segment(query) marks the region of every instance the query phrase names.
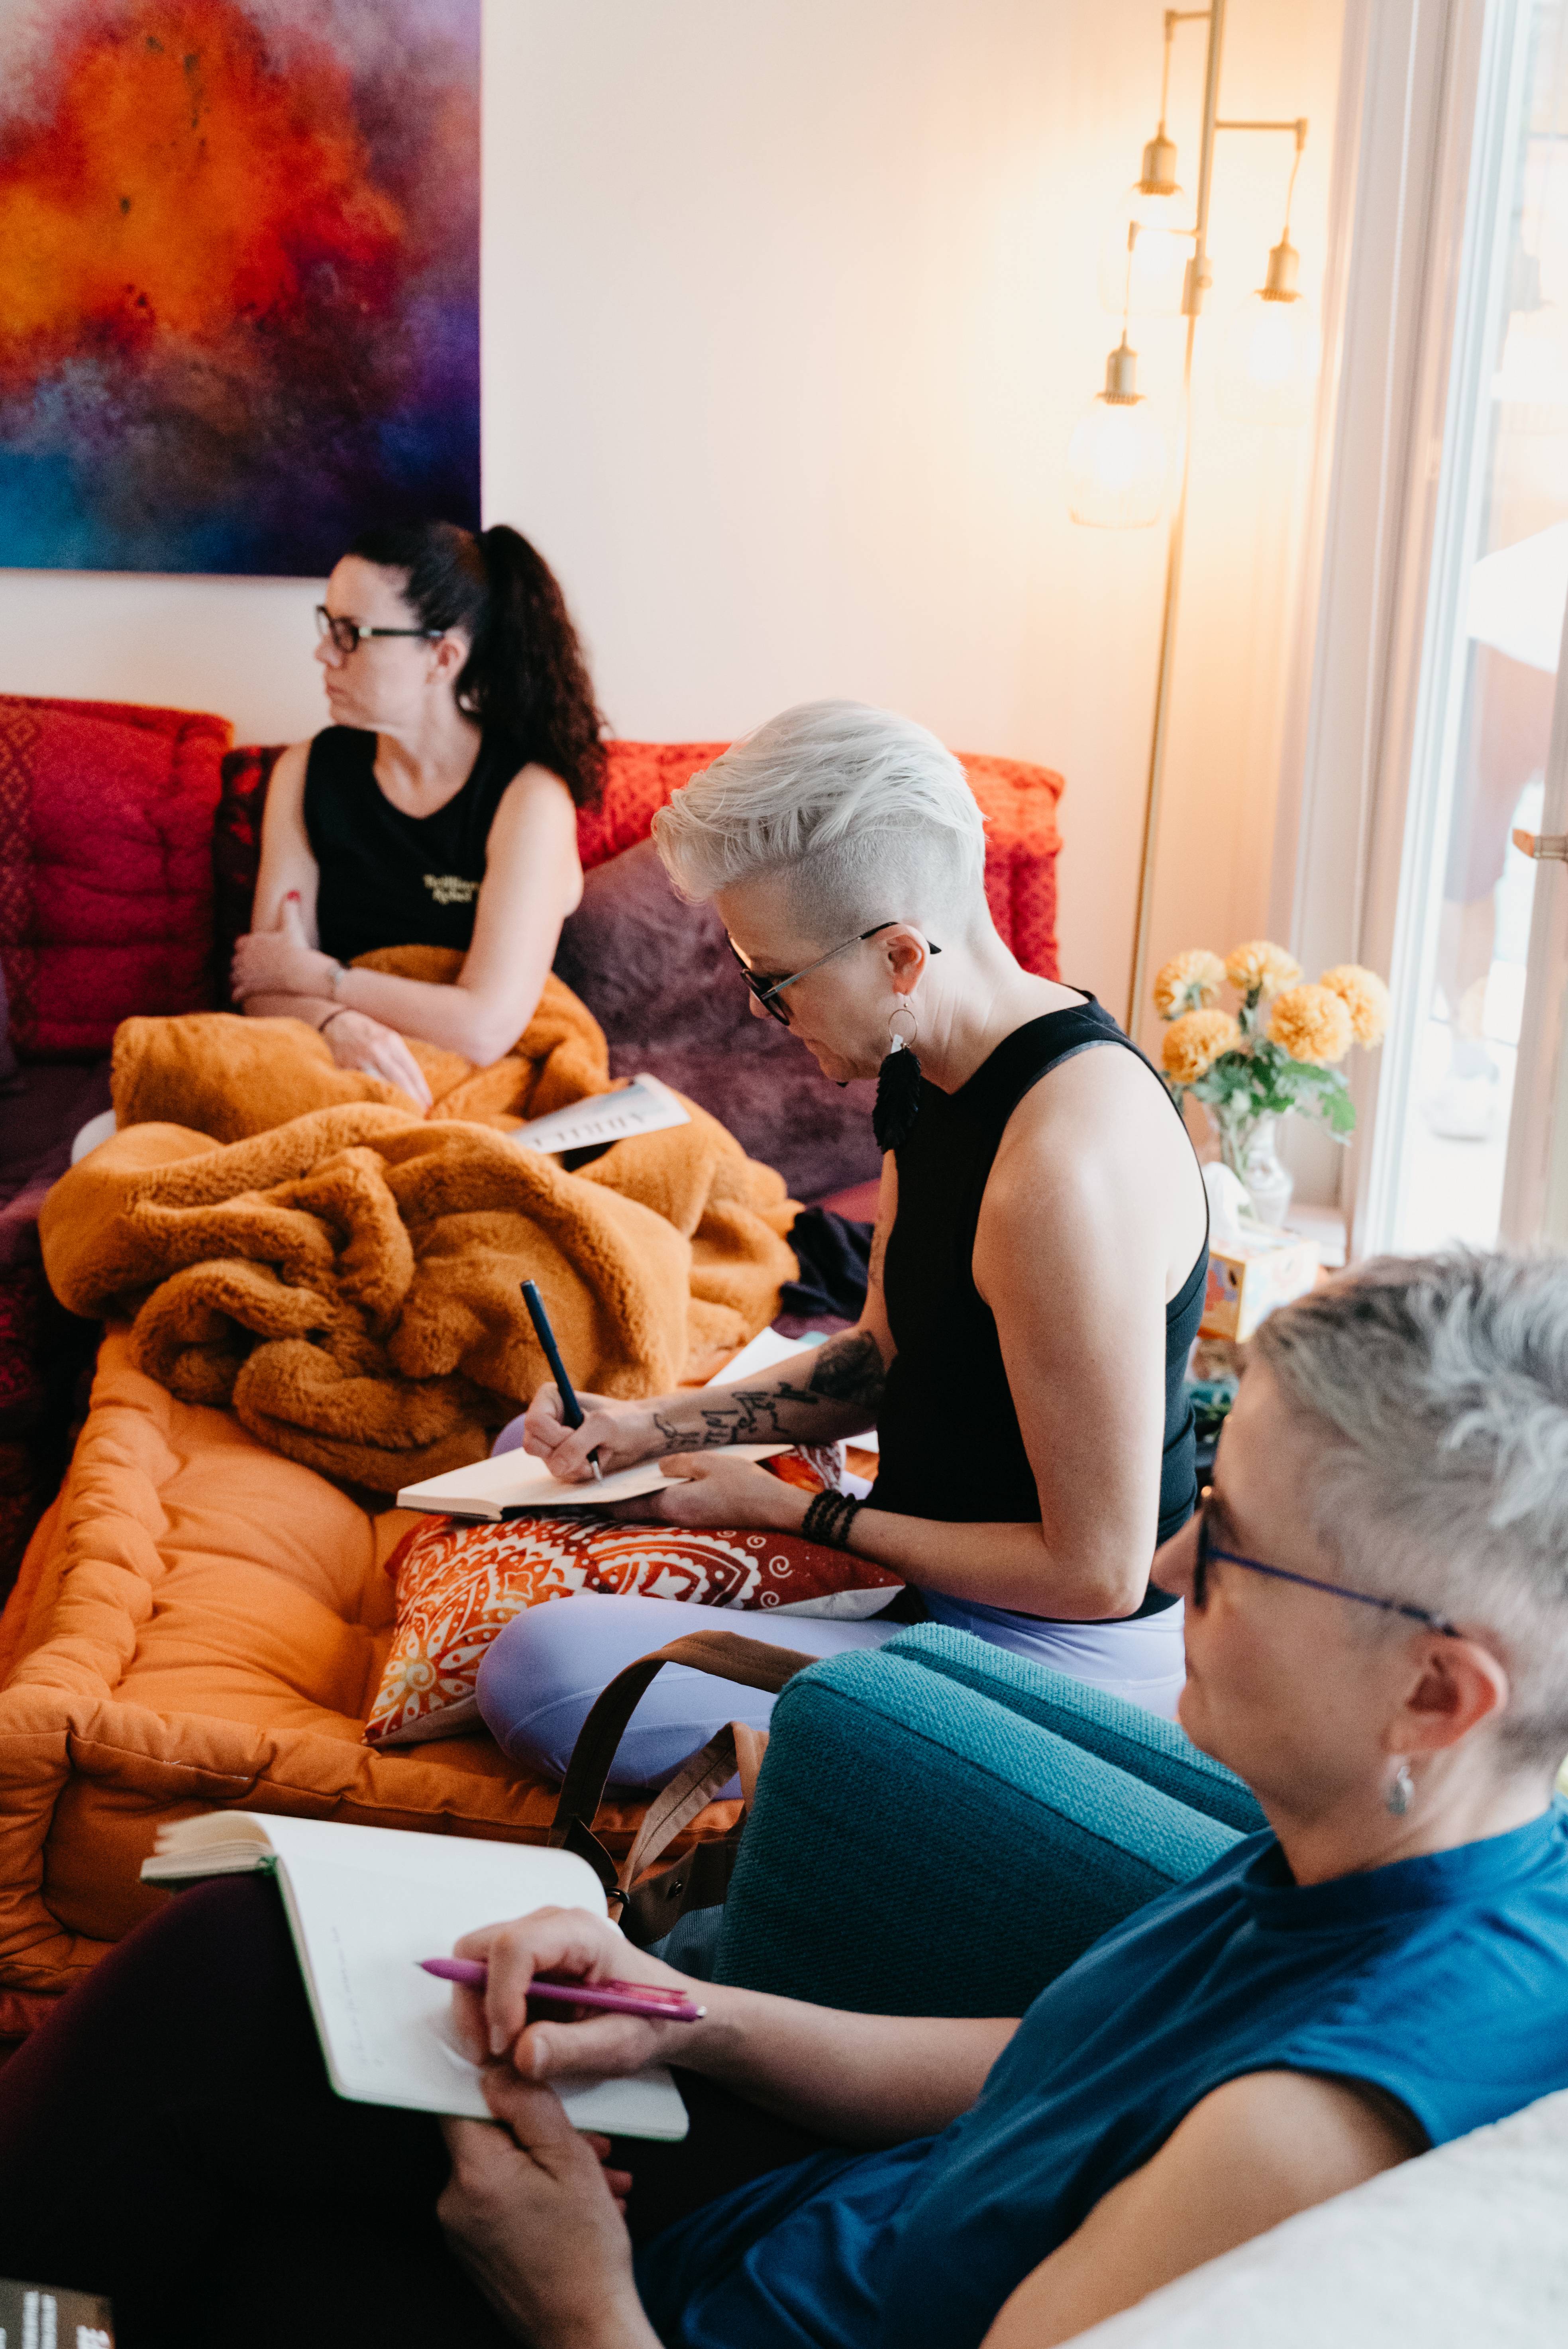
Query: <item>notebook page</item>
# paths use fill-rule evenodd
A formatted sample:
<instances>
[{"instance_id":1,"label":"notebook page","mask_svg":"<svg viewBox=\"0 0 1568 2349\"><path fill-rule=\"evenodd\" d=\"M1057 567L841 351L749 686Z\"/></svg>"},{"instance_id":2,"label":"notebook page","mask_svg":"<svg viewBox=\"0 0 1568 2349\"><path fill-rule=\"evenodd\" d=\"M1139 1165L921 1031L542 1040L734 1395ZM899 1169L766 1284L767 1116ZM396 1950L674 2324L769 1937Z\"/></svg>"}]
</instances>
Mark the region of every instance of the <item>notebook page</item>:
<instances>
[{"instance_id":1,"label":"notebook page","mask_svg":"<svg viewBox=\"0 0 1568 2349\"><path fill-rule=\"evenodd\" d=\"M447 1952L461 1934L552 1900L545 1885L520 1902L515 1860L569 1860L572 1855L467 1845L468 1868L439 1882L351 1866L323 1847L307 1854L295 1840L279 1871L333 2085L348 2099L480 2118L490 2118L475 2069L459 2052L449 2034L450 1986L419 1970L419 1959ZM591 2119L579 2120L576 2095L567 2103L573 2123L617 2133L677 2138L686 2134L685 2108L668 2075L644 2075L632 2081L594 2084ZM449 1839L411 1837L407 1841L443 1844Z\"/></svg>"},{"instance_id":2,"label":"notebook page","mask_svg":"<svg viewBox=\"0 0 1568 2349\"><path fill-rule=\"evenodd\" d=\"M500 1507L579 1508L638 1497L681 1480L666 1477L655 1464L642 1464L592 1483L563 1485L552 1476L545 1462L519 1449L401 1488L397 1506L439 1514L445 1505L456 1508L479 1501Z\"/></svg>"},{"instance_id":3,"label":"notebook page","mask_svg":"<svg viewBox=\"0 0 1568 2349\"><path fill-rule=\"evenodd\" d=\"M542 1460L516 1449L399 1490L397 1506L434 1514L464 1512L479 1502L498 1508L535 1508L547 1515L552 1510L594 1508L655 1493L686 1480L665 1475L655 1463L645 1463L607 1475L599 1481L563 1484L554 1478ZM758 1461L789 1447L782 1444L720 1447L733 1456Z\"/></svg>"}]
</instances>

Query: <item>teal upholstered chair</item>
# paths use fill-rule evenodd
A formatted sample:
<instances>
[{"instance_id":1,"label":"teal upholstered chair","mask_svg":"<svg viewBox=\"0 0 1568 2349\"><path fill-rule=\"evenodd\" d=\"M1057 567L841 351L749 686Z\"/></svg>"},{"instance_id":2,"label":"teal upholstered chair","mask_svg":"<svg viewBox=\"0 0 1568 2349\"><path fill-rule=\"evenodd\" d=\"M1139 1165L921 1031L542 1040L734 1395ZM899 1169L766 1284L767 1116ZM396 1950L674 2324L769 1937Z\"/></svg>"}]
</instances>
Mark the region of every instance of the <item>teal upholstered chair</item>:
<instances>
[{"instance_id":1,"label":"teal upholstered chair","mask_svg":"<svg viewBox=\"0 0 1568 2349\"><path fill-rule=\"evenodd\" d=\"M783 1690L712 1963L715 1978L856 2011L954 2014L1015 2014L1104 1932L1142 1904L1196 1875L1264 1822L1242 1782L1198 1753L1172 1723L965 1634L930 1625L913 1628L879 1651L861 1651L813 1664Z\"/></svg>"}]
</instances>

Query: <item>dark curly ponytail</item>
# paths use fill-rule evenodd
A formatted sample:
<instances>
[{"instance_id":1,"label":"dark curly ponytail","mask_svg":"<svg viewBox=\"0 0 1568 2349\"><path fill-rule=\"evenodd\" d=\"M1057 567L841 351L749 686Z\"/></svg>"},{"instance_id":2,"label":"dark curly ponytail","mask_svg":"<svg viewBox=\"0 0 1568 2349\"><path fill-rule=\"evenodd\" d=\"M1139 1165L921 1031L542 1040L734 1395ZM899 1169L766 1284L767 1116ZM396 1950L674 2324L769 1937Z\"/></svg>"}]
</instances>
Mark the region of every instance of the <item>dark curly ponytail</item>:
<instances>
[{"instance_id":1,"label":"dark curly ponytail","mask_svg":"<svg viewBox=\"0 0 1568 2349\"><path fill-rule=\"evenodd\" d=\"M454 688L460 706L514 749L520 765L536 761L561 776L579 807L597 802L603 775L603 722L579 642L558 583L540 554L518 531L500 523L477 535L453 523L436 522L396 525L364 533L347 551L356 557L405 574L404 598L423 626L435 630L462 627L470 637L470 654Z\"/></svg>"}]
</instances>

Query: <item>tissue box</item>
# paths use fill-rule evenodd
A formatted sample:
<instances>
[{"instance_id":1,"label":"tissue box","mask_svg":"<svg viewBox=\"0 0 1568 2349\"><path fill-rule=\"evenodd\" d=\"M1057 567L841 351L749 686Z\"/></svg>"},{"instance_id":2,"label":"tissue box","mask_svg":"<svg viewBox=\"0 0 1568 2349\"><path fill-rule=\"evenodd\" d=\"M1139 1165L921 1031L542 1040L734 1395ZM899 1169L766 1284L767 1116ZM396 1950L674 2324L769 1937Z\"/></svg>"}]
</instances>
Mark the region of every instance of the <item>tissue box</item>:
<instances>
[{"instance_id":1,"label":"tissue box","mask_svg":"<svg viewBox=\"0 0 1568 2349\"><path fill-rule=\"evenodd\" d=\"M1212 1241L1204 1307L1200 1330L1202 1337L1244 1341L1271 1311L1309 1290L1318 1279L1319 1263L1315 1245L1295 1233L1259 1224Z\"/></svg>"}]
</instances>

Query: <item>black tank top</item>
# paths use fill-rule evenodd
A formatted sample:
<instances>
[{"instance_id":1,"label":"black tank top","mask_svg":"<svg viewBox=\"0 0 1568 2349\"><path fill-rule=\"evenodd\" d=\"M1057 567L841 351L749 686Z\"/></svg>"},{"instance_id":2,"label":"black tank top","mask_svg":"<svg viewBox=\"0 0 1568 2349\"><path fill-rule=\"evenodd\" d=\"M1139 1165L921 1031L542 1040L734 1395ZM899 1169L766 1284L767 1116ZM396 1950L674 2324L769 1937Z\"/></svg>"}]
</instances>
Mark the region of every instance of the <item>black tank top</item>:
<instances>
[{"instance_id":1,"label":"black tank top","mask_svg":"<svg viewBox=\"0 0 1568 2349\"><path fill-rule=\"evenodd\" d=\"M1053 1069L1085 1050L1110 1043L1138 1050L1091 995L1085 1003L1029 1021L1008 1036L954 1094L923 1082L919 1113L896 1158L899 1200L883 1266L884 1299L896 1350L879 1416L880 1462L872 1506L937 1521L1029 1523L1039 1520L1039 1494L1017 1420L993 1315L974 1283L973 1257L984 1191L1007 1123L1022 1097ZM1196 1503L1193 1417L1185 1394L1186 1363L1202 1311L1208 1257L1206 1242L1184 1286L1166 1308L1165 1418L1158 1539L1164 1542L1186 1522ZM1156 1613L1172 1601L1151 1585L1140 1614Z\"/></svg>"},{"instance_id":2,"label":"black tank top","mask_svg":"<svg viewBox=\"0 0 1568 2349\"><path fill-rule=\"evenodd\" d=\"M378 947L408 945L443 946L467 952L471 939L480 885L484 878L489 835L500 798L523 762L486 734L472 771L459 792L434 814L416 819L391 805L373 773L377 737L370 730L332 727L314 737L308 757L304 794L304 821L319 872L317 926L322 950L346 963Z\"/></svg>"}]
</instances>

